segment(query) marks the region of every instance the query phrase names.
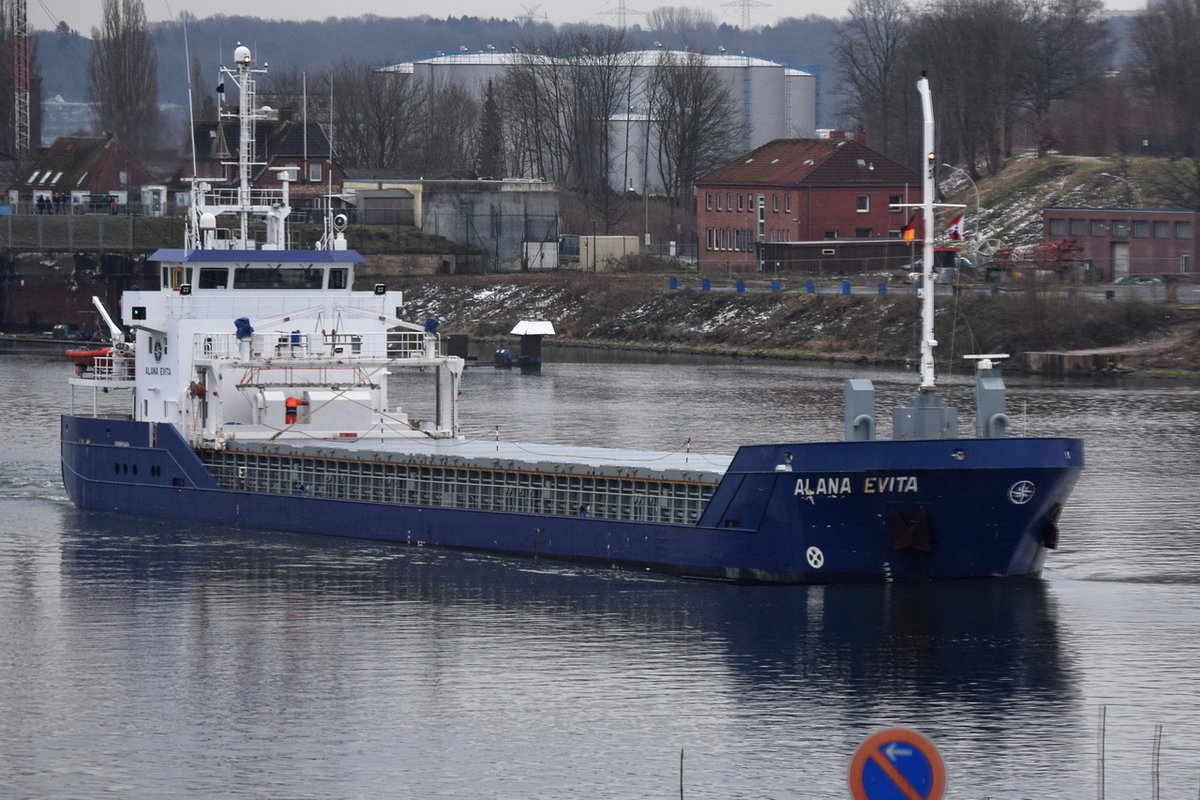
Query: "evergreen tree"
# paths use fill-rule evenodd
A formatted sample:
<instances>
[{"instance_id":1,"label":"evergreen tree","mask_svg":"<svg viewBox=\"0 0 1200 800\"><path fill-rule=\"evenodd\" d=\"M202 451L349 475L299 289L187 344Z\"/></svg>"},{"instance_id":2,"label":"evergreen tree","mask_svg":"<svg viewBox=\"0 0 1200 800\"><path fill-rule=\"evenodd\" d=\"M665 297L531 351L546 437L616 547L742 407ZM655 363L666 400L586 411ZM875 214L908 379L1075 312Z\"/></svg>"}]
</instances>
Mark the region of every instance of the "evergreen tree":
<instances>
[{"instance_id":1,"label":"evergreen tree","mask_svg":"<svg viewBox=\"0 0 1200 800\"><path fill-rule=\"evenodd\" d=\"M486 87L479 134L478 153L478 173L481 177L492 178L505 178L502 120L498 104L495 97L493 82L489 80Z\"/></svg>"}]
</instances>

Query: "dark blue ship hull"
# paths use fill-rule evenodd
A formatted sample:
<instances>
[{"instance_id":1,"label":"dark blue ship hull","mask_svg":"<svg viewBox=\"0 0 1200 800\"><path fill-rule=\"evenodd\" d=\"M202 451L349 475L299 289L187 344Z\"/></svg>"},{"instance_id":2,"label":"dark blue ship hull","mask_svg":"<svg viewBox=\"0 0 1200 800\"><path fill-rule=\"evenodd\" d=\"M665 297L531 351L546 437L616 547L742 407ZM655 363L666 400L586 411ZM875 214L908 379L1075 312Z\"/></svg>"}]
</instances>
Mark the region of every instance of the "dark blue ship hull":
<instances>
[{"instance_id":1,"label":"dark blue ship hull","mask_svg":"<svg viewBox=\"0 0 1200 800\"><path fill-rule=\"evenodd\" d=\"M819 583L1039 575L1047 549L1057 544L1057 516L1083 466L1082 441L1062 438L1014 438L805 443L741 447L698 523L688 525L332 499L223 489L172 425L65 415L62 420L63 482L74 504L84 509L181 520L504 553L646 570L689 577L763 583ZM791 453L790 470L784 468L785 453Z\"/></svg>"}]
</instances>

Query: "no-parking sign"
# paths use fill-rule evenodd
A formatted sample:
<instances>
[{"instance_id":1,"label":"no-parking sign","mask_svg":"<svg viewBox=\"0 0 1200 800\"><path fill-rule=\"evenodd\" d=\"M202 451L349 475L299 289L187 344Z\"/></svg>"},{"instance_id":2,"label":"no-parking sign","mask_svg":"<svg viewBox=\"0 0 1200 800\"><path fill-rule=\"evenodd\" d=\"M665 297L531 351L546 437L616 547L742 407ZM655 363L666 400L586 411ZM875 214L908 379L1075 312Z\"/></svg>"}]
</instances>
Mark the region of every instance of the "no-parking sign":
<instances>
[{"instance_id":1,"label":"no-parking sign","mask_svg":"<svg viewBox=\"0 0 1200 800\"><path fill-rule=\"evenodd\" d=\"M905 729L896 728L880 731L867 738L857 750L850 765L849 780L852 797L856 800L941 800L945 787L945 771L943 762L935 746L921 734Z\"/></svg>"}]
</instances>

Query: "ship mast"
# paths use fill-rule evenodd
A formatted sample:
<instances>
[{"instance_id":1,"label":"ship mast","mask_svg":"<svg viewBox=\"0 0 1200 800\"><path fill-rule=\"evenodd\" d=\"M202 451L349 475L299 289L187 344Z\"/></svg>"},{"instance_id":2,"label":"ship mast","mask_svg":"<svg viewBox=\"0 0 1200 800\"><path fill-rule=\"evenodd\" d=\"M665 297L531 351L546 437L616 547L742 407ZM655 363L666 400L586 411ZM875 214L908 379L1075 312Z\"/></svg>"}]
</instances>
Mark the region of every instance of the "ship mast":
<instances>
[{"instance_id":1,"label":"ship mast","mask_svg":"<svg viewBox=\"0 0 1200 800\"><path fill-rule=\"evenodd\" d=\"M296 178L291 167L274 168L279 189L255 188L252 184L252 169L265 165L256 158L256 121L274 119L270 108L256 108L255 75L267 73L266 65L254 69L250 48L238 44L234 56L236 70L221 66L221 92L228 77L238 88L237 113L221 111L220 119L238 119L238 149L236 161L221 161L223 167L236 166L237 176L231 184L219 178L216 188L207 180L193 179L193 199L186 248L250 250L256 249L285 250L288 244L286 221L290 213L289 184ZM218 236L217 219L224 215L237 215L238 221L237 231L226 237ZM263 220L266 227L264 241L260 244L251 238L250 223L252 215Z\"/></svg>"},{"instance_id":2,"label":"ship mast","mask_svg":"<svg viewBox=\"0 0 1200 800\"><path fill-rule=\"evenodd\" d=\"M239 89L239 137L238 170L239 181L238 190L238 208L240 240L243 244L248 241L248 221L252 208L250 181L250 168L253 163L255 138L254 124L257 111L255 107L256 97L254 73L265 73L263 69L251 69L252 57L249 48L239 45L235 51L235 61L238 75L234 79ZM234 77L230 71L230 77Z\"/></svg>"},{"instance_id":3,"label":"ship mast","mask_svg":"<svg viewBox=\"0 0 1200 800\"><path fill-rule=\"evenodd\" d=\"M934 169L936 162L934 147L934 120L931 94L927 78L923 73L917 85L921 100L923 116L923 150L926 161L923 170L922 201L923 217L922 300L922 325L920 359L921 390L932 390L935 385L935 378L933 348L938 344L934 338L934 301L935 289L933 281L934 193Z\"/></svg>"}]
</instances>

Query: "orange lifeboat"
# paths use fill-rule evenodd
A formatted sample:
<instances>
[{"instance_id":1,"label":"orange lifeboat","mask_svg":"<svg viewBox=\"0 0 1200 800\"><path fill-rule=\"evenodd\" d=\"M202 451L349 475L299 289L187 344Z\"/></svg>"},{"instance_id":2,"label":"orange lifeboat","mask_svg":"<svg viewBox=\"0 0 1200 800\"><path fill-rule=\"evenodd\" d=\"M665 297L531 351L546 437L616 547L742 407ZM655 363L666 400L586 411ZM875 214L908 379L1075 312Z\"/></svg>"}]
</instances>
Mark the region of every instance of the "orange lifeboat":
<instances>
[{"instance_id":1,"label":"orange lifeboat","mask_svg":"<svg viewBox=\"0 0 1200 800\"><path fill-rule=\"evenodd\" d=\"M69 349L64 351L64 357L82 369L89 369L94 367L97 358L104 358L111 357L112 353L112 347L106 347L94 349Z\"/></svg>"}]
</instances>

